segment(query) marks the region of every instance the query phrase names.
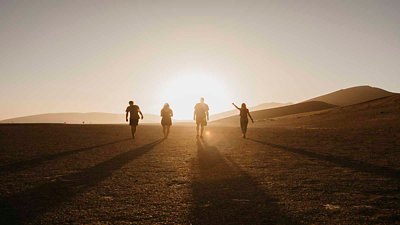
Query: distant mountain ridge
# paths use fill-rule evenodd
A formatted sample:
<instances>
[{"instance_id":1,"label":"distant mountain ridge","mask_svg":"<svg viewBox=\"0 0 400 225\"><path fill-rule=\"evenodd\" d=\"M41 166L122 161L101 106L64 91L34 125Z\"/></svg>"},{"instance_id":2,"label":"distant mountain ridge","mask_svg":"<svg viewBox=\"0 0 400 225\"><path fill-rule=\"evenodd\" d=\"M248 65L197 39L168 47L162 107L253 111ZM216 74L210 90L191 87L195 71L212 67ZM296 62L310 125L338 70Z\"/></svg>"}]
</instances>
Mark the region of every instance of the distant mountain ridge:
<instances>
[{"instance_id":1,"label":"distant mountain ridge","mask_svg":"<svg viewBox=\"0 0 400 225\"><path fill-rule=\"evenodd\" d=\"M251 107L250 110L255 120L264 120L276 117L279 117L328 109L336 107L342 107L357 104L391 96L396 94L382 89L368 86L358 86L340 90L310 99L296 104L284 103L265 103L255 107ZM27 116L3 120L0 123L47 123L96 124L121 124L125 123L125 114L101 113L93 112L91 113L52 113ZM233 110L212 115L210 119L216 124L237 124L238 120L238 111L234 108ZM140 123L160 123L160 118L158 115L146 114L143 121ZM177 122L182 122L178 120Z\"/></svg>"},{"instance_id":2,"label":"distant mountain ridge","mask_svg":"<svg viewBox=\"0 0 400 225\"><path fill-rule=\"evenodd\" d=\"M81 113L73 112L67 113L50 113L33 115L13 118L8 119L0 121L0 123L56 123L79 124L125 124L125 114L104 113L100 112ZM151 114L144 114L144 120L141 120L140 123L159 123L161 119L160 116L155 115ZM238 115L238 111L235 109L230 111L216 114L210 116L212 120L220 119L234 115ZM271 108L291 104L289 103L265 103L251 108L256 109ZM194 121L176 120L174 121L179 122L192 122Z\"/></svg>"},{"instance_id":3,"label":"distant mountain ridge","mask_svg":"<svg viewBox=\"0 0 400 225\"><path fill-rule=\"evenodd\" d=\"M125 114L102 113L98 112L93 112L89 113L54 113L42 114L20 117L9 119L4 120L0 121L0 123L56 123L79 124L83 124L81 123L90 124L121 124L125 123ZM160 121L160 117L155 115L149 114L145 114L144 119L139 122L144 123L157 123Z\"/></svg>"}]
</instances>

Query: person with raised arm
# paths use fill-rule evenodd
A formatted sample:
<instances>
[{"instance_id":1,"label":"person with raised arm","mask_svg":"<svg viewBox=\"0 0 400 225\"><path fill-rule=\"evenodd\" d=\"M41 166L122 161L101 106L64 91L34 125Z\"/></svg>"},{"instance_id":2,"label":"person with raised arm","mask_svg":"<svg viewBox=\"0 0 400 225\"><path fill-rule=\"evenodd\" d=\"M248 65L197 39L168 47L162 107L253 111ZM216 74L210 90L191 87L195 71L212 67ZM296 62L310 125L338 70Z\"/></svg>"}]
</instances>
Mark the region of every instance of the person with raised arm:
<instances>
[{"instance_id":1,"label":"person with raised arm","mask_svg":"<svg viewBox=\"0 0 400 225\"><path fill-rule=\"evenodd\" d=\"M249 116L251 120L253 124L254 122L254 121L250 113L248 108L247 108L245 103L242 103L240 108L234 103L231 104L240 111L240 124L243 136L241 137L246 138L247 129L248 123L248 118Z\"/></svg>"},{"instance_id":2,"label":"person with raised arm","mask_svg":"<svg viewBox=\"0 0 400 225\"><path fill-rule=\"evenodd\" d=\"M138 125L139 118L140 118L143 120L143 115L138 105L134 105L134 103L133 101L129 101L129 105L126 109L126 122L128 122L128 114L130 114L129 120L129 124L131 127L132 138L135 139L136 128ZM139 116L140 113L140 117Z\"/></svg>"}]
</instances>

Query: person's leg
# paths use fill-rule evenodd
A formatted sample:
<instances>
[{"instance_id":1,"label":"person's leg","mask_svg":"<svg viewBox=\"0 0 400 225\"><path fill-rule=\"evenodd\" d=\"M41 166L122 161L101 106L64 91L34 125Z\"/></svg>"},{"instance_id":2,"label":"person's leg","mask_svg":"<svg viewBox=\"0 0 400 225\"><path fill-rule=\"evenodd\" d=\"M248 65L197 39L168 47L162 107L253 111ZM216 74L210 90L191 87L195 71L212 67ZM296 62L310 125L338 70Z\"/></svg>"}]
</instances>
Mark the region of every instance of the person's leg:
<instances>
[{"instance_id":1,"label":"person's leg","mask_svg":"<svg viewBox=\"0 0 400 225\"><path fill-rule=\"evenodd\" d=\"M134 139L135 137L136 127L137 126L133 125L131 127L132 138Z\"/></svg>"},{"instance_id":2,"label":"person's leg","mask_svg":"<svg viewBox=\"0 0 400 225\"><path fill-rule=\"evenodd\" d=\"M166 137L170 136L169 135L170 130L170 126L169 124L166 128Z\"/></svg>"},{"instance_id":3,"label":"person's leg","mask_svg":"<svg viewBox=\"0 0 400 225\"><path fill-rule=\"evenodd\" d=\"M202 125L201 123L201 133L200 137L203 137L204 127L203 123Z\"/></svg>"},{"instance_id":4,"label":"person's leg","mask_svg":"<svg viewBox=\"0 0 400 225\"><path fill-rule=\"evenodd\" d=\"M197 135L198 137L199 135L199 128L200 124L198 122L196 127Z\"/></svg>"},{"instance_id":5,"label":"person's leg","mask_svg":"<svg viewBox=\"0 0 400 225\"><path fill-rule=\"evenodd\" d=\"M246 138L246 134L247 130L248 120L242 119L240 120L240 124L243 136L241 137Z\"/></svg>"},{"instance_id":6,"label":"person's leg","mask_svg":"<svg viewBox=\"0 0 400 225\"><path fill-rule=\"evenodd\" d=\"M166 126L164 125L162 125L163 129L163 135L165 138L166 132Z\"/></svg>"},{"instance_id":7,"label":"person's leg","mask_svg":"<svg viewBox=\"0 0 400 225\"><path fill-rule=\"evenodd\" d=\"M246 137L247 130L248 122L247 120L244 124L243 129L244 138L246 138Z\"/></svg>"}]
</instances>

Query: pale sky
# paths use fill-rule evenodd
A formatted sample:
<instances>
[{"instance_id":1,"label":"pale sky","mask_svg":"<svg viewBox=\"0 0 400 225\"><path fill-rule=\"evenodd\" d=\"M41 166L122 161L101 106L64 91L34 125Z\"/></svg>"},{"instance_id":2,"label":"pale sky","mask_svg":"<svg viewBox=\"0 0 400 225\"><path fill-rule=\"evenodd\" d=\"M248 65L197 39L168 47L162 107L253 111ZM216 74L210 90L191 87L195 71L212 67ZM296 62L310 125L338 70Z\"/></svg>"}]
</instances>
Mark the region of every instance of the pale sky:
<instances>
[{"instance_id":1,"label":"pale sky","mask_svg":"<svg viewBox=\"0 0 400 225\"><path fill-rule=\"evenodd\" d=\"M211 114L232 109L231 102L255 105L266 102L297 102L343 88L361 85L369 85L400 93L400 1L369 0L261 1L116 1L60 1L34 1L0 0L0 120L20 116L54 112L102 112L123 113L129 100L134 100L142 109L144 113L158 114L164 102L169 102L174 110L177 119L190 119L194 105L203 95L210 106Z\"/></svg>"}]
</instances>

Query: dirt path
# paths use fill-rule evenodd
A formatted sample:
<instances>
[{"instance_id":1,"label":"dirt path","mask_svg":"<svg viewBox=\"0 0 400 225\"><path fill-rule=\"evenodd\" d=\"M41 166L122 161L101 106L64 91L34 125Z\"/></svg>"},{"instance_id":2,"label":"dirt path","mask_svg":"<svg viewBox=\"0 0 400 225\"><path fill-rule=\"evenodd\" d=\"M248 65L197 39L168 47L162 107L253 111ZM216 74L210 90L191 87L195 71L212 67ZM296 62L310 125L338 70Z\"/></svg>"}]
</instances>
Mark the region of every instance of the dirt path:
<instances>
[{"instance_id":1,"label":"dirt path","mask_svg":"<svg viewBox=\"0 0 400 225\"><path fill-rule=\"evenodd\" d=\"M399 154L397 141L386 141L384 145L376 143L384 137L365 131L311 131L287 129L251 129L247 140L241 139L238 128L226 128L210 127L208 135L203 139L196 139L194 127L174 126L169 140L160 140L160 128L156 126L141 126L136 141L129 140L129 129L125 126L90 126L34 125L7 126L0 126L0 182L1 198L0 223L55 224L63 223L106 224L281 224L335 223L348 224L373 223L399 223L400 207ZM369 134L368 141L362 138ZM353 139L345 139L353 134Z\"/></svg>"}]
</instances>

